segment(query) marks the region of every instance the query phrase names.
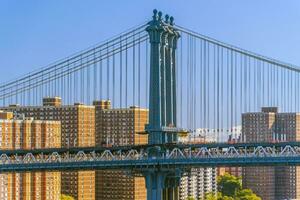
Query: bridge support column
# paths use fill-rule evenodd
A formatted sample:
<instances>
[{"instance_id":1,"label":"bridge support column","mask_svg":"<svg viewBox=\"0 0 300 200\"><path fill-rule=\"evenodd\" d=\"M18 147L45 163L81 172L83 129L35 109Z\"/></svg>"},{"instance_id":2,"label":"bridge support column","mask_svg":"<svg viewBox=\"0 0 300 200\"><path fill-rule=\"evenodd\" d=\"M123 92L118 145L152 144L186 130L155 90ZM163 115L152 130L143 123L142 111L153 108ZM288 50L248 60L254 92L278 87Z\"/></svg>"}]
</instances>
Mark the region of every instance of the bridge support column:
<instances>
[{"instance_id":1,"label":"bridge support column","mask_svg":"<svg viewBox=\"0 0 300 200\"><path fill-rule=\"evenodd\" d=\"M148 171L144 172L145 180L146 180L147 196L147 200L178 200L179 198L179 190L178 190L180 179L180 175L178 175L178 173L170 171L162 171L150 170L152 171Z\"/></svg>"},{"instance_id":2,"label":"bridge support column","mask_svg":"<svg viewBox=\"0 0 300 200\"><path fill-rule=\"evenodd\" d=\"M147 200L163 200L163 196L164 190L163 192L165 179L166 177L166 173L160 172L148 172L145 174L147 193Z\"/></svg>"}]
</instances>

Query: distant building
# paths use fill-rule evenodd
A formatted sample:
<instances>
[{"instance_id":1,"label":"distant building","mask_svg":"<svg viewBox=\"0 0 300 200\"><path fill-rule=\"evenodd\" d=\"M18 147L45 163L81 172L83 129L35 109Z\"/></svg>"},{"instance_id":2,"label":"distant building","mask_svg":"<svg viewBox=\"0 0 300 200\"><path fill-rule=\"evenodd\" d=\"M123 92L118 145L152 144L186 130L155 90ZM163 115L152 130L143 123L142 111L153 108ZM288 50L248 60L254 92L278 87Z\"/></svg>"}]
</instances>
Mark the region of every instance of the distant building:
<instances>
[{"instance_id":1,"label":"distant building","mask_svg":"<svg viewBox=\"0 0 300 200\"><path fill-rule=\"evenodd\" d=\"M192 142L196 141L197 142L202 142L203 138L207 143L217 142L221 142L236 141L240 139L242 130L240 125L229 128L199 128L191 131L188 138L185 138L185 140Z\"/></svg>"},{"instance_id":2,"label":"distant building","mask_svg":"<svg viewBox=\"0 0 300 200\"><path fill-rule=\"evenodd\" d=\"M59 121L35 120L32 118L26 118L23 116L18 117L11 112L0 111L0 149L3 150L32 149L55 148L61 148L61 124ZM6 173L0 175L0 200L29 199L43 200L54 199L59 199L61 192L61 172L31 172L27 173Z\"/></svg>"},{"instance_id":3,"label":"distant building","mask_svg":"<svg viewBox=\"0 0 300 200\"><path fill-rule=\"evenodd\" d=\"M300 141L300 113L278 113L278 108L274 107L264 107L261 112L246 113L242 114L242 128L243 132L242 139L245 142L268 142L291 141ZM300 187L298 186L300 183L300 168L295 166L280 166L276 167L243 167L243 187L252 189L254 192L265 200L300 199Z\"/></svg>"},{"instance_id":4,"label":"distant building","mask_svg":"<svg viewBox=\"0 0 300 200\"><path fill-rule=\"evenodd\" d=\"M242 167L236 166L234 167L218 167L218 176L225 175L223 174L227 173L234 176L238 177L242 177ZM233 144L241 142L241 134L242 130L241 126L237 126L230 129L234 130L233 131L229 136L227 141L229 144Z\"/></svg>"},{"instance_id":5,"label":"distant building","mask_svg":"<svg viewBox=\"0 0 300 200\"><path fill-rule=\"evenodd\" d=\"M95 145L95 110L94 106L89 106L78 103L71 105L62 105L62 101L60 97L47 97L43 99L43 106L29 106L11 105L7 107L0 108L1 109L19 113L38 120L55 120L61 122L61 147L91 147ZM95 171L78 171L76 172L61 172L61 190L62 194L66 194L71 196L78 200L95 200Z\"/></svg>"},{"instance_id":6,"label":"distant building","mask_svg":"<svg viewBox=\"0 0 300 200\"><path fill-rule=\"evenodd\" d=\"M148 140L148 135L144 133L145 126L148 122L148 110L136 107L113 109L111 107L110 101L94 101L93 105L95 106L96 112L96 142L97 146L113 146L132 145L147 144ZM146 187L144 177L130 177L122 171L98 170L96 173L96 199L103 200L146 200Z\"/></svg>"},{"instance_id":7,"label":"distant building","mask_svg":"<svg viewBox=\"0 0 300 200\"><path fill-rule=\"evenodd\" d=\"M206 193L212 192L215 193L217 192L217 168L192 168L191 170L185 173L184 174L180 181L179 194L179 199L181 200L185 200L189 197L193 197L196 199L204 199ZM185 137L179 137L179 142L186 143L198 143L202 144L207 143L205 137L200 134L194 134L196 135ZM211 138L209 141L212 142Z\"/></svg>"}]
</instances>

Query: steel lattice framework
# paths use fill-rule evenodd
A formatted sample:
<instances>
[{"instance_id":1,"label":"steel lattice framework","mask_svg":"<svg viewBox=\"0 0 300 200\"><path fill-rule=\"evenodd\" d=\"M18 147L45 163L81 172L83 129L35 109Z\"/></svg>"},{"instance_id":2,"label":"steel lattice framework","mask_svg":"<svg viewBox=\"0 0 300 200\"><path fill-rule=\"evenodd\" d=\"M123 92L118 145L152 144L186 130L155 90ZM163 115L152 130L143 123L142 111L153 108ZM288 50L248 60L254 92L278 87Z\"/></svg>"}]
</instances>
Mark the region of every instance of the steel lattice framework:
<instances>
[{"instance_id":1,"label":"steel lattice framework","mask_svg":"<svg viewBox=\"0 0 300 200\"><path fill-rule=\"evenodd\" d=\"M118 103L120 108L127 108L129 104L147 107L149 104L149 123L144 127L148 137L149 145L137 146L120 146L108 148L101 147L46 149L0 150L0 173L13 172L64 170L86 170L97 169L122 170L139 173L146 178L147 198L153 200L161 200L164 188L173 189L177 187L183 171L193 167L232 166L300 165L300 142L277 142L287 140L290 129L281 125L264 130L270 135L270 143L242 143L232 144L220 143L222 133L236 134L236 126L242 123L240 116L265 106L280 107L290 113L300 109L299 104L300 68L272 59L217 41L174 24L174 18L167 15L163 20L162 13L155 9L151 21L119 35L112 39L39 70L0 85L0 103L4 108L11 104L15 107L19 104L33 106L37 106L40 98L46 96L63 96L69 104L80 101L90 104L91 99L108 99ZM191 132L195 134L199 126L204 134L210 134L217 138L216 143L204 144L180 144L178 138L178 134ZM251 131L261 134L261 129L251 125ZM174 190L171 198L176 199Z\"/></svg>"},{"instance_id":2,"label":"steel lattice framework","mask_svg":"<svg viewBox=\"0 0 300 200\"><path fill-rule=\"evenodd\" d=\"M0 172L20 171L51 170L106 169L122 169L126 170L150 168L162 168L171 169L179 167L182 168L216 166L233 166L266 165L300 165L300 143L281 143L271 144L265 143L257 144L253 143L249 144L236 144L184 145L169 145L147 146L108 148L85 148L63 149L30 150L8 151L2 151L0 157Z\"/></svg>"}]
</instances>

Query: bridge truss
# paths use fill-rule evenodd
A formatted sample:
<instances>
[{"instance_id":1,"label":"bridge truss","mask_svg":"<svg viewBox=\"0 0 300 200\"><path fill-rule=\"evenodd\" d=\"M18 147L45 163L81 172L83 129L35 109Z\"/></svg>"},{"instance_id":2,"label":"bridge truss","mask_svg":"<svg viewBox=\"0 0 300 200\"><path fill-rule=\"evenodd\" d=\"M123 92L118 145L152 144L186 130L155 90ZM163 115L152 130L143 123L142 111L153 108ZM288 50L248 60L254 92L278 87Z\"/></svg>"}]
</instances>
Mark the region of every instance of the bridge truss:
<instances>
[{"instance_id":1,"label":"bridge truss","mask_svg":"<svg viewBox=\"0 0 300 200\"><path fill-rule=\"evenodd\" d=\"M147 145L143 146L128 146L112 148L82 148L60 149L27 150L11 151L2 151L0 155L0 172L23 171L68 170L76 170L107 169L111 170L115 169L134 170L139 170L147 168L151 168L172 169L176 168L187 169L194 167L229 166L255 166L262 165L266 166L271 165L300 165L300 143L296 142L278 143L274 144L264 143L219 144L209 144L205 145L201 144L187 145L159 145L151 146Z\"/></svg>"},{"instance_id":2,"label":"bridge truss","mask_svg":"<svg viewBox=\"0 0 300 200\"><path fill-rule=\"evenodd\" d=\"M154 11L153 18L150 22L135 27L111 39L43 68L0 85L0 104L4 107L13 104L40 106L42 97L49 96L61 96L67 105L77 102L89 104L96 99L110 99L114 108L123 108L132 105L149 108L149 123L145 128L149 136L149 146L122 146L110 148L95 147L81 148L30 150L0 150L0 172L16 172L52 170L122 169L141 173L146 179L148 199L157 200L162 198L165 180L169 178L168 187L175 188L183 170L193 167L219 166L300 165L300 143L286 140L287 132L282 133L276 129L271 130L274 136L271 141L249 141L242 135L241 144L226 144L228 134L235 137L238 133L237 127L242 124L241 113L256 112L262 107L279 107L285 112L293 112L300 111L299 100L300 76L298 67L259 55L215 40L174 24L174 19L166 15L164 20L161 12ZM178 133L183 131L190 132L189 144L178 144ZM205 140L214 138L213 144L193 144L200 135ZM278 134L281 138L279 143Z\"/></svg>"}]
</instances>

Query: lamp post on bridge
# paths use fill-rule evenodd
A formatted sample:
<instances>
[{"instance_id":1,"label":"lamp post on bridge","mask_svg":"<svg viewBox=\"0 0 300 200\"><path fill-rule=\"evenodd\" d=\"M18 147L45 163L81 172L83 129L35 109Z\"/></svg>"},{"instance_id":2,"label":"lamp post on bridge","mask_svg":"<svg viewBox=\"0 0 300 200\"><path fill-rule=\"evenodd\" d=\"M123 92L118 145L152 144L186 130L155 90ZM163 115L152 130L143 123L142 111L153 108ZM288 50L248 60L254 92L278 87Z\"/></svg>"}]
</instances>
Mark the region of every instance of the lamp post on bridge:
<instances>
[{"instance_id":1,"label":"lamp post on bridge","mask_svg":"<svg viewBox=\"0 0 300 200\"><path fill-rule=\"evenodd\" d=\"M167 15L162 20L162 13L154 10L152 19L148 24L146 31L148 32L150 40L150 84L149 107L149 124L147 124L145 128L148 135L148 140L150 145L158 145L178 142L178 133L182 130L176 127L176 66L175 57L178 39L181 35L174 28L174 18ZM181 174L181 170L176 168L170 169L160 169L159 166L148 169L142 170L146 180L147 194L147 200L175 200L179 199L178 188ZM148 149L148 155L155 157L159 154L163 153L159 146Z\"/></svg>"}]
</instances>

